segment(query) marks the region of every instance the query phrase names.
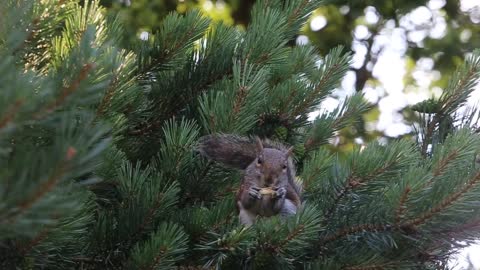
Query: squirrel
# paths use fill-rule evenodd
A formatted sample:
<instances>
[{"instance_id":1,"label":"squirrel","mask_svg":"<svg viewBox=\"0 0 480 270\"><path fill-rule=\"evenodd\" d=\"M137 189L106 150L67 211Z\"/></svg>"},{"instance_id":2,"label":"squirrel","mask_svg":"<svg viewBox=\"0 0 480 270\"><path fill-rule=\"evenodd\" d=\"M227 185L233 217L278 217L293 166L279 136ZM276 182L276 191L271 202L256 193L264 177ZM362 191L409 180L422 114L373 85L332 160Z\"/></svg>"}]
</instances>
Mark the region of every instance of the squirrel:
<instances>
[{"instance_id":1,"label":"squirrel","mask_svg":"<svg viewBox=\"0 0 480 270\"><path fill-rule=\"evenodd\" d=\"M196 150L202 155L230 167L243 170L242 181L236 197L240 223L249 227L254 223L256 216L270 217L279 214L283 217L295 214L301 203L301 186L295 182L295 168L291 156L293 147L287 149L284 145L267 140L261 141L258 137L250 138L226 134L215 134L201 137Z\"/></svg>"}]
</instances>

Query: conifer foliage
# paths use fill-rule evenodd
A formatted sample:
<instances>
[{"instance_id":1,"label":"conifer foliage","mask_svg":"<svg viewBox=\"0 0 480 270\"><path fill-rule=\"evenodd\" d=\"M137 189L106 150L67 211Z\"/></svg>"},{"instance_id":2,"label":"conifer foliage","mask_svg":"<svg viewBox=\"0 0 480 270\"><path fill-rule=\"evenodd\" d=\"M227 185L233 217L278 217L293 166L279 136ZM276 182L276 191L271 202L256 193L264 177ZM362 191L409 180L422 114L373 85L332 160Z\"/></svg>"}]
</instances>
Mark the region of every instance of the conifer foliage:
<instances>
[{"instance_id":1,"label":"conifer foliage","mask_svg":"<svg viewBox=\"0 0 480 270\"><path fill-rule=\"evenodd\" d=\"M312 122L307 118L335 88L349 68L350 56L342 47L333 48L327 56L319 56L310 45L293 46L289 43L321 1L309 0L258 0L252 11L251 24L244 30L212 22L198 12L168 15L160 28L146 40L139 40L128 49L117 48L122 35L122 26L116 18L107 17L97 1L85 1L82 5L70 0L3 0L0 7L0 269L237 269L439 269L451 251L480 237L480 174L475 158L480 147L480 137L474 130L475 112L459 112L480 77L480 53L475 51L455 74L439 99L429 100L414 106L421 120L417 126L417 140L402 139L358 147L345 154L332 153L328 143L338 130L352 127L371 106L357 93L332 112L323 112ZM256 135L293 145L299 179L304 185L304 205L296 215L283 221L276 217L260 220L250 228L239 226L233 198L241 180L238 172L202 158L194 150L200 136L215 133L229 133L243 136Z\"/></svg>"}]
</instances>

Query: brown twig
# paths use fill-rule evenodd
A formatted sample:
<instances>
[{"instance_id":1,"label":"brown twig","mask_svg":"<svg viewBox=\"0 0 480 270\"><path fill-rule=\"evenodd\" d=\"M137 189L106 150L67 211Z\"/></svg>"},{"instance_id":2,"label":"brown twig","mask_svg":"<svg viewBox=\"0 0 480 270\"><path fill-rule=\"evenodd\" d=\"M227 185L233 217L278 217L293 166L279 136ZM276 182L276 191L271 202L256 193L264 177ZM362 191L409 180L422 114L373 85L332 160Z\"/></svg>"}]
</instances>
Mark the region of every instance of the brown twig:
<instances>
[{"instance_id":1,"label":"brown twig","mask_svg":"<svg viewBox=\"0 0 480 270\"><path fill-rule=\"evenodd\" d=\"M437 166L433 169L433 173L431 178L427 181L425 183L423 186L424 188L429 186L434 182L435 178L443 174L448 164L458 156L458 152L459 151L455 150L448 154L448 156L439 161Z\"/></svg>"},{"instance_id":2,"label":"brown twig","mask_svg":"<svg viewBox=\"0 0 480 270\"><path fill-rule=\"evenodd\" d=\"M241 86L238 91L237 97L236 98L234 102L233 111L233 115L234 119L236 118L235 115L238 114L245 101L248 91L248 87L246 86Z\"/></svg>"},{"instance_id":3,"label":"brown twig","mask_svg":"<svg viewBox=\"0 0 480 270\"><path fill-rule=\"evenodd\" d=\"M79 87L81 82L87 78L89 72L94 68L94 64L88 63L82 67L82 68L76 79L67 86L62 89L59 95L55 100L55 101L46 106L35 118L39 119L52 112L58 107L65 102L68 97L76 91Z\"/></svg>"},{"instance_id":4,"label":"brown twig","mask_svg":"<svg viewBox=\"0 0 480 270\"><path fill-rule=\"evenodd\" d=\"M310 1L306 0L304 0L298 8L296 8L288 18L287 21L287 25L291 25L293 22L298 16L301 10L302 11Z\"/></svg>"},{"instance_id":5,"label":"brown twig","mask_svg":"<svg viewBox=\"0 0 480 270\"><path fill-rule=\"evenodd\" d=\"M454 150L446 157L439 162L438 166L434 169L433 174L434 177L436 177L442 174L445 170L448 164L459 155L457 150Z\"/></svg>"},{"instance_id":6,"label":"brown twig","mask_svg":"<svg viewBox=\"0 0 480 270\"><path fill-rule=\"evenodd\" d=\"M395 223L397 227L399 223L400 225L401 220L403 217L407 209L406 204L406 202L408 198L408 196L411 190L409 186L407 186L404 190L399 202L399 204L397 209L395 212Z\"/></svg>"},{"instance_id":7,"label":"brown twig","mask_svg":"<svg viewBox=\"0 0 480 270\"><path fill-rule=\"evenodd\" d=\"M392 230L394 227L388 224L361 224L359 225L355 225L338 230L338 231L331 235L321 240L323 244L337 240L346 236L356 234L362 232L383 232Z\"/></svg>"},{"instance_id":8,"label":"brown twig","mask_svg":"<svg viewBox=\"0 0 480 270\"><path fill-rule=\"evenodd\" d=\"M96 114L97 117L99 117L103 115L106 111L107 107L109 107L114 94L117 87L118 81L118 77L115 75L104 95L104 96L101 102L98 107Z\"/></svg>"}]
</instances>

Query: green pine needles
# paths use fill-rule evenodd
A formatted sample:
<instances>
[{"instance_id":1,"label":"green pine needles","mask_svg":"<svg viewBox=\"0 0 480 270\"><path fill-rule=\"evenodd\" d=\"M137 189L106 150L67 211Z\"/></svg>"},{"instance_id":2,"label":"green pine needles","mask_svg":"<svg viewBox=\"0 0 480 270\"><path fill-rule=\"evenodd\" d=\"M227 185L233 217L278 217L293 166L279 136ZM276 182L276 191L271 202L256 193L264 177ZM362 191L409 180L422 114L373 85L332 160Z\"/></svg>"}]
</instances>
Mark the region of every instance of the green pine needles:
<instances>
[{"instance_id":1,"label":"green pine needles","mask_svg":"<svg viewBox=\"0 0 480 270\"><path fill-rule=\"evenodd\" d=\"M118 19L107 17L97 1L56 1L5 0L0 3L0 169L0 269L380 269L441 269L452 251L480 237L480 172L476 157L480 148L480 137L475 130L476 112L459 113L480 77L480 51L474 51L454 75L441 97L418 104L412 108L418 113L416 140L410 138L371 143L344 153L333 151L329 142L341 129L357 127L362 121L362 115L372 108L359 93L351 96L333 112L322 113L312 122L307 118L337 86L349 68L350 56L341 46L322 58L311 45L291 46L291 41L321 1L303 0L258 0L253 8L251 23L245 31L211 21L198 12L167 15L160 29L127 48L118 48L123 32ZM243 136L256 135L293 145L299 179L304 187L304 204L297 214L283 221L276 217L260 220L250 228L239 226L234 197L240 183L240 173L200 157L194 150L199 137L213 133L229 133Z\"/></svg>"}]
</instances>

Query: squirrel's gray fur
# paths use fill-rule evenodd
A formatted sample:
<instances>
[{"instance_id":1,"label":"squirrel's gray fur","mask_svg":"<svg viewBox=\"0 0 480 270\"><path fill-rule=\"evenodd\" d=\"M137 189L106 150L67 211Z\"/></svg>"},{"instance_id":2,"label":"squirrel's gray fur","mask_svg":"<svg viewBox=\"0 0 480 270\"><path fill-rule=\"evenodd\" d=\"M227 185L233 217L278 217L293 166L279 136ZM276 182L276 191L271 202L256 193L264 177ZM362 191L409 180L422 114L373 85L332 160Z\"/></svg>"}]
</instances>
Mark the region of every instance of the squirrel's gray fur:
<instances>
[{"instance_id":1,"label":"squirrel's gray fur","mask_svg":"<svg viewBox=\"0 0 480 270\"><path fill-rule=\"evenodd\" d=\"M277 214L284 216L294 214L300 205L301 191L301 186L295 181L295 168L291 157L290 156L291 151L287 147L280 143L267 140L260 141L257 137L244 137L228 134L215 134L201 137L197 146L197 151L202 155L212 160L233 168L244 170L242 184L237 195L237 203L240 213L240 222L246 225L251 225L256 215L265 216L269 216ZM273 175L279 185L275 187L279 195L276 199L270 199L266 201L258 195L258 189L266 186L265 181L272 177L269 175ZM261 156L269 167L264 168L257 163ZM273 187L272 182L267 185Z\"/></svg>"}]
</instances>

